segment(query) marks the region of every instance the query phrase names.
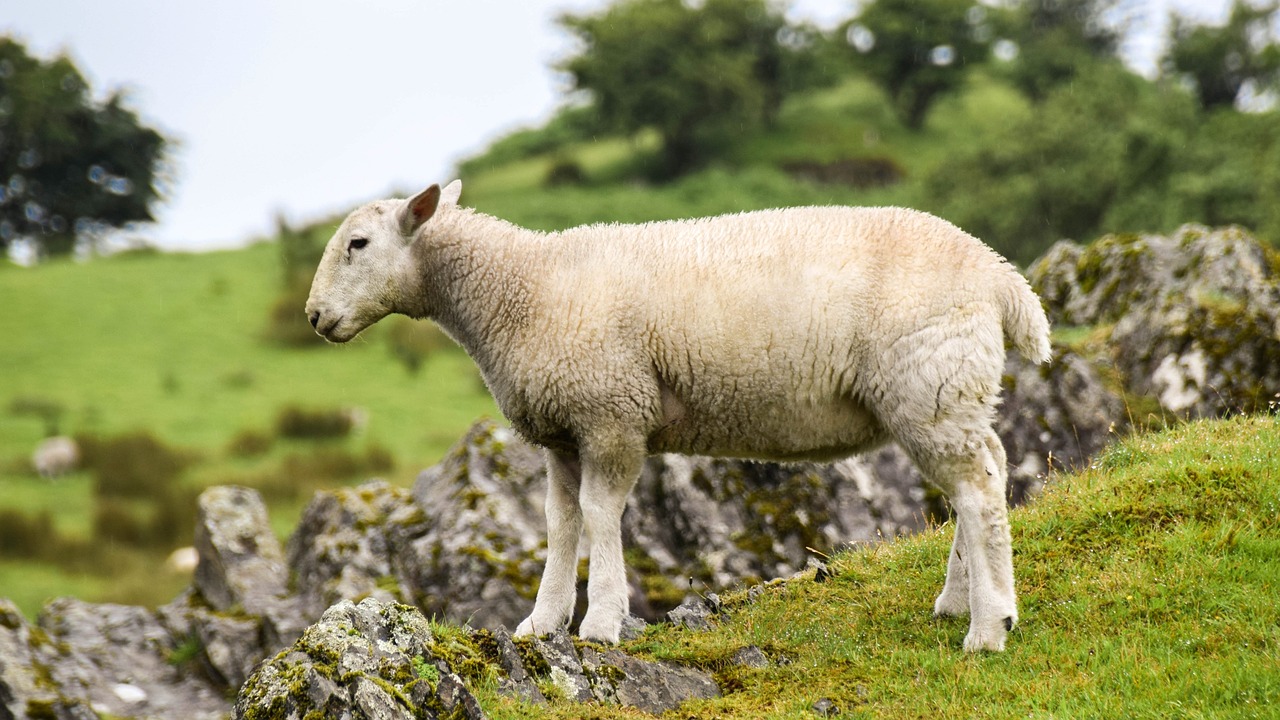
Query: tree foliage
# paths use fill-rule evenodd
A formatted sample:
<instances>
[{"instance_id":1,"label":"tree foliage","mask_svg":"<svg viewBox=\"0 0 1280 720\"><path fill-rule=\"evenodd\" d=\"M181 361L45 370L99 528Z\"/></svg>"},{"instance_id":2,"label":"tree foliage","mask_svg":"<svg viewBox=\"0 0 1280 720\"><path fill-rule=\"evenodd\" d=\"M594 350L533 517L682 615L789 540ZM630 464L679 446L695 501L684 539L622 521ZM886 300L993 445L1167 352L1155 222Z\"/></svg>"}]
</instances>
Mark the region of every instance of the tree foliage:
<instances>
[{"instance_id":1,"label":"tree foliage","mask_svg":"<svg viewBox=\"0 0 1280 720\"><path fill-rule=\"evenodd\" d=\"M888 93L902 122L910 128L920 129L928 110L939 97L960 87L970 66L986 59L990 30L987 24L987 9L968 0L873 0L859 16L844 26L846 39L857 57L856 65Z\"/></svg>"},{"instance_id":2,"label":"tree foliage","mask_svg":"<svg viewBox=\"0 0 1280 720\"><path fill-rule=\"evenodd\" d=\"M1203 118L1192 97L1176 87L1158 85L1113 65L1097 65L1088 73L1056 89L1026 119L950 158L926 178L926 194L932 209L984 239L1016 261L1029 262L1060 238L1087 240L1105 232L1169 230L1186 221L1213 225L1240 224L1257 229L1280 227L1280 173L1269 168L1280 163L1280 127L1273 114L1233 113Z\"/></svg>"},{"instance_id":3,"label":"tree foliage","mask_svg":"<svg viewBox=\"0 0 1280 720\"><path fill-rule=\"evenodd\" d=\"M1016 60L1009 65L1008 77L1024 94L1036 101L1045 99L1052 90L1074 79L1099 62L1118 64L1117 53L1124 27L1107 19L1108 14L1115 15L1118 4L1117 0L1022 0L1008 13L1001 15L999 33L1016 44L1018 51Z\"/></svg>"},{"instance_id":4,"label":"tree foliage","mask_svg":"<svg viewBox=\"0 0 1280 720\"><path fill-rule=\"evenodd\" d=\"M807 63L808 30L788 25L780 10L765 0L705 0L696 7L681 0L622 0L595 14L561 16L560 23L580 39L582 50L561 65L572 77L576 88L588 91L603 123L628 134L650 127L658 132L662 141L661 174L672 177L704 163L741 131L772 120L786 94L811 78L812 63Z\"/></svg>"},{"instance_id":5,"label":"tree foliage","mask_svg":"<svg viewBox=\"0 0 1280 720\"><path fill-rule=\"evenodd\" d=\"M1280 47L1276 41L1274 26L1280 3L1272 2L1256 7L1241 0L1235 0L1226 25L1216 27L1196 24L1175 13L1171 18L1169 45L1166 63L1171 71L1185 75L1193 81L1201 106L1207 109L1233 106L1245 85L1252 82L1255 91L1280 90Z\"/></svg>"},{"instance_id":6,"label":"tree foliage","mask_svg":"<svg viewBox=\"0 0 1280 720\"><path fill-rule=\"evenodd\" d=\"M120 228L131 222L152 222L151 206L160 198L159 175L167 140L157 131L142 124L120 91L112 92L103 102L93 100L86 80L71 60L62 55L46 62L29 55L23 45L12 38L0 37L0 251L20 236L34 239L43 255L70 253L78 238L91 241L109 228Z\"/></svg>"}]
</instances>

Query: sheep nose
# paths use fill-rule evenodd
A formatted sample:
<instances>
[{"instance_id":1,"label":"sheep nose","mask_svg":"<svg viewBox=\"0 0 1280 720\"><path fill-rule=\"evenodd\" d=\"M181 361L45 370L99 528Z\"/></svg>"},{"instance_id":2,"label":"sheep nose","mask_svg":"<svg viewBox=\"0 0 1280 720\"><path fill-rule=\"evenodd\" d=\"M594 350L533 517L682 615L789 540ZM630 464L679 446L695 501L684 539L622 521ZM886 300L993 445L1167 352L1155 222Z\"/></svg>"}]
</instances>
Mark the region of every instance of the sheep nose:
<instances>
[{"instance_id":1,"label":"sheep nose","mask_svg":"<svg viewBox=\"0 0 1280 720\"><path fill-rule=\"evenodd\" d=\"M310 323L314 328L318 327L321 314L319 310L312 312L309 316Z\"/></svg>"}]
</instances>

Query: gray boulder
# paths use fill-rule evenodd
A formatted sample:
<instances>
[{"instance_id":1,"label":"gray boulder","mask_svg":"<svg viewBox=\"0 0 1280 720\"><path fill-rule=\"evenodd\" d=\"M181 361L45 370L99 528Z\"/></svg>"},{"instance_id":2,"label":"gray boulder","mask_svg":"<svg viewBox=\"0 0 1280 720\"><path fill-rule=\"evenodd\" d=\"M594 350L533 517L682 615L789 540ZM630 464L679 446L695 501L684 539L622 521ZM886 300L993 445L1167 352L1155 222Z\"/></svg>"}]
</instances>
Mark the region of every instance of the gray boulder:
<instances>
[{"instance_id":1,"label":"gray boulder","mask_svg":"<svg viewBox=\"0 0 1280 720\"><path fill-rule=\"evenodd\" d=\"M1109 235L1085 247L1067 242L1057 244L1031 268L1029 276L1055 325L1101 329L1105 335L1105 352L1099 363L1116 368L1125 393L1156 398L1155 421L1166 417L1207 417L1242 412L1266 411L1280 389L1280 259L1239 227L1212 229L1188 224L1168 237L1156 235Z\"/></svg>"}]
</instances>

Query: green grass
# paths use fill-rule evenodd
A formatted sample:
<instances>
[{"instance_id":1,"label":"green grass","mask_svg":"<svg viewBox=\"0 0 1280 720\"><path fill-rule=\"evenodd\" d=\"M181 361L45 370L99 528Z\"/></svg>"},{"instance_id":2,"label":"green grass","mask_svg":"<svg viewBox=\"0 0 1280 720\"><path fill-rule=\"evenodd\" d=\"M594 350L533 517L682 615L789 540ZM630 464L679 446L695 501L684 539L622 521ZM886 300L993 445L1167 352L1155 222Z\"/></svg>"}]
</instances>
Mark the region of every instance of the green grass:
<instances>
[{"instance_id":1,"label":"green grass","mask_svg":"<svg viewBox=\"0 0 1280 720\"><path fill-rule=\"evenodd\" d=\"M356 407L368 412L368 424L361 433L335 444L359 454L372 444L389 449L397 464L387 479L408 486L421 468L432 465L478 416L498 414L469 359L456 347L430 355L417 375L411 375L390 354L378 327L351 345L298 350L264 340L269 308L278 291L280 273L275 246L258 245L243 250L202 254L157 254L104 258L85 263L58 260L30 269L7 267L0 273L0 307L5 307L0 357L0 505L33 513L50 508L59 531L85 539L92 533L92 482L86 472L49 482L30 472L28 456L45 432L44 422L30 415L12 413L13 405L36 400L64 407L59 431L107 436L145 429L169 444L192 452L198 460L182 481L197 486L239 481L275 467L287 453L312 453L314 443L279 441L265 457L247 460L231 457L226 446L242 429L273 433L278 413L287 405L321 408ZM53 568L47 582L32 584L0 558L0 596L19 596L19 606L33 614L43 597L70 592L93 600L106 597L130 579L65 575L66 586L59 590ZM272 508L274 526L284 535L293 527L309 492L301 500ZM149 602L166 602L173 593L158 588ZM306 323L300 307L297 322Z\"/></svg>"},{"instance_id":2,"label":"green grass","mask_svg":"<svg viewBox=\"0 0 1280 720\"><path fill-rule=\"evenodd\" d=\"M1280 422L1271 417L1187 424L1174 430L1123 441L1081 475L1057 478L1034 503L1011 513L1021 617L1004 653L968 655L960 651L968 620L931 618L932 601L942 585L953 526L949 524L917 536L836 556L830 564L836 576L821 585L805 578L769 588L753 603L740 591L726 595L728 611L713 630L701 634L657 626L626 646L633 652L710 669L730 691L720 700L687 704L678 717L815 717L809 708L822 697L835 701L841 717L864 718L1093 718L1272 718L1280 694ZM489 694L483 700L494 717L584 717L583 709L562 702L541 713ZM778 663L762 670L731 667L727 658L745 645L757 645ZM640 717L636 712L593 706L584 716L603 718Z\"/></svg>"}]
</instances>

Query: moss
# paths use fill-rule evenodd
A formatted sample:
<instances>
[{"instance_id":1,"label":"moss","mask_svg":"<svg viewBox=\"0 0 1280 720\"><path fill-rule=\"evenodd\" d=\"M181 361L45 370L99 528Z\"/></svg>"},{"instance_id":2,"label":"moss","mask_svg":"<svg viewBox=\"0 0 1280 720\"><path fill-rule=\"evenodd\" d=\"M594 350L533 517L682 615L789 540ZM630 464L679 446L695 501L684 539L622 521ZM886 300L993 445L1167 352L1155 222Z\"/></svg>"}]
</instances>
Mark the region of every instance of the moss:
<instances>
[{"instance_id":1,"label":"moss","mask_svg":"<svg viewBox=\"0 0 1280 720\"><path fill-rule=\"evenodd\" d=\"M528 637L512 638L522 664L528 673L536 678L544 678L550 675L551 667L537 650L532 639Z\"/></svg>"}]
</instances>

